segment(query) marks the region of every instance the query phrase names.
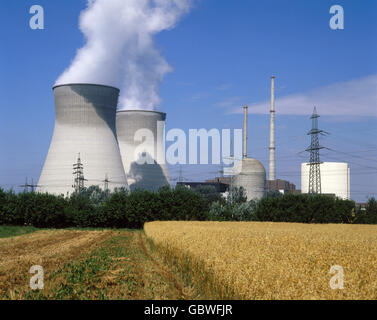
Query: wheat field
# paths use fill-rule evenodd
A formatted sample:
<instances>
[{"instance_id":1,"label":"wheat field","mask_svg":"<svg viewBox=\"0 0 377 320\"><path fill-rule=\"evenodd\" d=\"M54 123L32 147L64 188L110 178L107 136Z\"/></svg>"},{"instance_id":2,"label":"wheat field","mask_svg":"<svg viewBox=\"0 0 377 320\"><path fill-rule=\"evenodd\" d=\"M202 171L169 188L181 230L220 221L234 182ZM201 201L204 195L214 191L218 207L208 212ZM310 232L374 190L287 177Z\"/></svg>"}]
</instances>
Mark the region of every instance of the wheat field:
<instances>
[{"instance_id":1,"label":"wheat field","mask_svg":"<svg viewBox=\"0 0 377 320\"><path fill-rule=\"evenodd\" d=\"M144 229L146 234L166 261L177 268L186 278L195 283L202 292L215 299L296 299L377 299L377 226L357 225L310 225L289 223L239 222L154 222L145 224ZM339 289L341 274L339 269L334 273L330 273L331 266L341 266L344 274L343 289ZM331 277L337 277L334 282L338 289L331 289L330 284Z\"/></svg>"}]
</instances>

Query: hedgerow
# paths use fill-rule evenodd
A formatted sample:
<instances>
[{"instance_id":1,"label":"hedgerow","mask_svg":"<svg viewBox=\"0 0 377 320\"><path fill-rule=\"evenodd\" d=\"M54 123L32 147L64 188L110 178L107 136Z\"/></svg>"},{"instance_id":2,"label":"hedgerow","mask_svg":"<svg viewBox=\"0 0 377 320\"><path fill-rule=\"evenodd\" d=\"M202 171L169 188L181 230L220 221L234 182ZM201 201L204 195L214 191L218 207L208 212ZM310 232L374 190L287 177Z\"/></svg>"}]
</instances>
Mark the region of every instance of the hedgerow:
<instances>
[{"instance_id":1,"label":"hedgerow","mask_svg":"<svg viewBox=\"0 0 377 320\"><path fill-rule=\"evenodd\" d=\"M283 222L316 223L346 223L377 224L377 201L373 198L369 200L365 210L358 209L353 201L339 199L323 195L294 195L268 196L258 201L247 201L243 188L231 189L229 195L226 199L218 195L214 189L204 188L195 191L181 187L173 188L165 187L156 192L144 190L137 190L130 192L124 189L115 190L115 192L103 191L98 187L93 186L80 193L75 193L68 197L37 193L17 193L0 189L0 225L29 226L40 228L96 227L109 228L128 228L135 229L142 228L145 222L178 220L183 221L260 221Z\"/></svg>"}]
</instances>

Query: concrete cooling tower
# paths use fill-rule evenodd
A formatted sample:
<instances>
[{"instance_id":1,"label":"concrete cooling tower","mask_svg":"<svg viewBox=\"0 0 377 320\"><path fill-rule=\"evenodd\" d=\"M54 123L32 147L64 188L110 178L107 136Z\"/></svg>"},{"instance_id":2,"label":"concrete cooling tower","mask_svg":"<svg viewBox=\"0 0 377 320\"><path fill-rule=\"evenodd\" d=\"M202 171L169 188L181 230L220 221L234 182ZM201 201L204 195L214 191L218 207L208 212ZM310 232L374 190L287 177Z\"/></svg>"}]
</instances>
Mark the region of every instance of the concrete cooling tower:
<instances>
[{"instance_id":1,"label":"concrete cooling tower","mask_svg":"<svg viewBox=\"0 0 377 320\"><path fill-rule=\"evenodd\" d=\"M126 110L124 111L118 111L116 123L118 141L124 168L129 186L131 190L140 189L145 189L153 191L157 191L160 187L170 185L170 181L168 171L165 162L165 156L164 133L166 114L161 112L141 110Z\"/></svg>"},{"instance_id":2,"label":"concrete cooling tower","mask_svg":"<svg viewBox=\"0 0 377 320\"><path fill-rule=\"evenodd\" d=\"M54 87L55 107L55 126L51 144L39 182L38 191L66 195L74 192L73 184L74 184L73 166L77 161L79 154L81 159L85 187L93 185L104 186L104 181L107 176L108 188L112 190L117 187L127 187L127 181L124 171L116 136L116 111L119 93L119 89L107 86L91 84L68 84Z\"/></svg>"}]
</instances>

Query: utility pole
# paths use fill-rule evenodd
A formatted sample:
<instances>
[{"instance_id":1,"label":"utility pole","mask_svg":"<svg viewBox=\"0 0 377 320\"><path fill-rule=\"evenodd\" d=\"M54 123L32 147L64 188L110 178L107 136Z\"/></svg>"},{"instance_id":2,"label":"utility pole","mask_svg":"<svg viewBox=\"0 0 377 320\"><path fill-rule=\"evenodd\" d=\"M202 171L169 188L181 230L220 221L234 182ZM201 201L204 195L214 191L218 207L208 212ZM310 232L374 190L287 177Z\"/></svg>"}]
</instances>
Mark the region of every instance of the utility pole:
<instances>
[{"instance_id":1,"label":"utility pole","mask_svg":"<svg viewBox=\"0 0 377 320\"><path fill-rule=\"evenodd\" d=\"M83 182L87 180L84 177L84 173L83 169L84 169L83 165L81 162L80 154L79 153L77 161L73 166L73 171L74 169L73 175L75 176L73 188L74 188L76 193L81 193L85 187Z\"/></svg>"},{"instance_id":2,"label":"utility pole","mask_svg":"<svg viewBox=\"0 0 377 320\"><path fill-rule=\"evenodd\" d=\"M319 135L324 133L324 131L318 129L318 118L320 117L317 113L316 107L314 107L313 113L311 117L312 121L312 129L308 133L308 135L311 135L311 145L306 151L310 152L310 162L308 165L310 166L309 181L309 185L308 194L321 194L321 184L320 163L321 165L320 158L320 149L324 149L319 143Z\"/></svg>"}]
</instances>

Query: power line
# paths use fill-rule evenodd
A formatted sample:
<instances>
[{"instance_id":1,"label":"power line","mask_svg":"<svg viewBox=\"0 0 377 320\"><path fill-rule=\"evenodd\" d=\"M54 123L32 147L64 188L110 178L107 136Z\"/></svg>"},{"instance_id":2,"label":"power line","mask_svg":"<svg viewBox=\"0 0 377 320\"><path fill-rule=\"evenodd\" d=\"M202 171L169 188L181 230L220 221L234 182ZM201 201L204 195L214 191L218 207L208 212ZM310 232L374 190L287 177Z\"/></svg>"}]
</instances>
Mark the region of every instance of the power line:
<instances>
[{"instance_id":1,"label":"power line","mask_svg":"<svg viewBox=\"0 0 377 320\"><path fill-rule=\"evenodd\" d=\"M350 156L351 157L358 158L363 160L377 162L377 160L375 159L371 159L367 158L357 155L349 153L336 150L330 148L326 148L327 150L338 153Z\"/></svg>"}]
</instances>

